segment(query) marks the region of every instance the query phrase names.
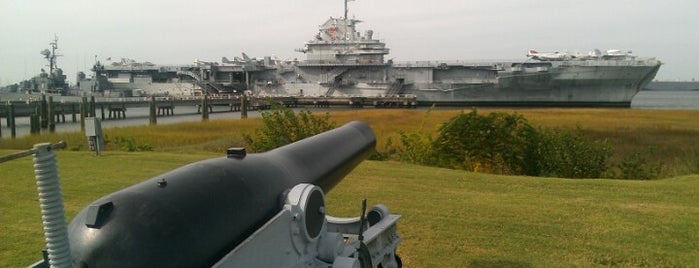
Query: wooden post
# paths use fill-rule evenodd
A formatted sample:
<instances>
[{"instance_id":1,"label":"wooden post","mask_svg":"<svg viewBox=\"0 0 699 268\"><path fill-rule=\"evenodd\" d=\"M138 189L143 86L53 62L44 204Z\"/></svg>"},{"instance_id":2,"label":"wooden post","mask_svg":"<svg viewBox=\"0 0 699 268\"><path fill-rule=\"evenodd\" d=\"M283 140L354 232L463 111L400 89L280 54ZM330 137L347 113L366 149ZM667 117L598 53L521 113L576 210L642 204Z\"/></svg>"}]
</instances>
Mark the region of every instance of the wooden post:
<instances>
[{"instance_id":1,"label":"wooden post","mask_svg":"<svg viewBox=\"0 0 699 268\"><path fill-rule=\"evenodd\" d=\"M10 127L10 123L11 121L9 115L9 109L10 101L8 101L6 105L5 103L5 110L6 124L8 128Z\"/></svg>"},{"instance_id":2,"label":"wooden post","mask_svg":"<svg viewBox=\"0 0 699 268\"><path fill-rule=\"evenodd\" d=\"M52 96L49 96L47 106L48 126L50 132L55 132L55 107L54 105Z\"/></svg>"},{"instance_id":3,"label":"wooden post","mask_svg":"<svg viewBox=\"0 0 699 268\"><path fill-rule=\"evenodd\" d=\"M81 131L84 132L85 130L85 118L87 117L87 113L88 107L87 97L82 97L82 101L80 105Z\"/></svg>"},{"instance_id":4,"label":"wooden post","mask_svg":"<svg viewBox=\"0 0 699 268\"><path fill-rule=\"evenodd\" d=\"M75 104L73 103L70 104L71 108L72 121L74 124L77 120L76 119L76 113Z\"/></svg>"},{"instance_id":5,"label":"wooden post","mask_svg":"<svg viewBox=\"0 0 699 268\"><path fill-rule=\"evenodd\" d=\"M208 98L208 94L205 94L203 99L202 102L202 121L208 121L209 119L209 107Z\"/></svg>"},{"instance_id":6,"label":"wooden post","mask_svg":"<svg viewBox=\"0 0 699 268\"><path fill-rule=\"evenodd\" d=\"M10 121L11 122L7 125L10 127L11 133L11 137L14 139L16 136L16 128L15 119L14 108L14 104L10 102L9 104L8 111L8 118Z\"/></svg>"},{"instance_id":7,"label":"wooden post","mask_svg":"<svg viewBox=\"0 0 699 268\"><path fill-rule=\"evenodd\" d=\"M35 113L30 115L30 133L33 134L39 134L40 132L40 124L39 115Z\"/></svg>"},{"instance_id":8,"label":"wooden post","mask_svg":"<svg viewBox=\"0 0 699 268\"><path fill-rule=\"evenodd\" d=\"M39 104L41 126L42 130L48 128L48 112L46 95L42 95L42 98Z\"/></svg>"},{"instance_id":9,"label":"wooden post","mask_svg":"<svg viewBox=\"0 0 699 268\"><path fill-rule=\"evenodd\" d=\"M155 102L155 96L151 96L150 108L149 119L150 117L149 124L152 125L156 125L157 123L156 105Z\"/></svg>"},{"instance_id":10,"label":"wooden post","mask_svg":"<svg viewBox=\"0 0 699 268\"><path fill-rule=\"evenodd\" d=\"M247 115L248 103L247 97L245 93L246 92L243 92L241 104L241 119L245 119L249 116Z\"/></svg>"},{"instance_id":11,"label":"wooden post","mask_svg":"<svg viewBox=\"0 0 699 268\"><path fill-rule=\"evenodd\" d=\"M248 117L247 112L248 108L248 104L246 92L249 88L250 83L249 82L249 74L246 70L244 74L245 76L245 87L243 91L243 97L241 105L241 119L245 119Z\"/></svg>"},{"instance_id":12,"label":"wooden post","mask_svg":"<svg viewBox=\"0 0 699 268\"><path fill-rule=\"evenodd\" d=\"M96 108L95 97L93 96L91 96L90 101L90 117L96 117Z\"/></svg>"}]
</instances>

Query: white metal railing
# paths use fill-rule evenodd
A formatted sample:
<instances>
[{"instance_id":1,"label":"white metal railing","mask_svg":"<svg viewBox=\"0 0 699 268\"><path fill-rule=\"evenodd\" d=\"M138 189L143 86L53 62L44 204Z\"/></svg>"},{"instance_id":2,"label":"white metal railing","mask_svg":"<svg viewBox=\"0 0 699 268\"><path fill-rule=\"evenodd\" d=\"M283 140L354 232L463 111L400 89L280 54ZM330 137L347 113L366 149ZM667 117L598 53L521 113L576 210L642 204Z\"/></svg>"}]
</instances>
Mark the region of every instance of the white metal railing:
<instances>
[{"instance_id":1,"label":"white metal railing","mask_svg":"<svg viewBox=\"0 0 699 268\"><path fill-rule=\"evenodd\" d=\"M554 66L626 66L651 66L659 64L661 62L653 58L648 59L638 59L616 60L612 59L606 60L601 59L579 60L557 61L508 60L496 61L498 60L486 60L482 61L474 60L463 61L465 60L435 61L406 61L394 62L393 67L438 67L441 65L454 66L477 67L502 66L508 66L515 63L550 63Z\"/></svg>"}]
</instances>

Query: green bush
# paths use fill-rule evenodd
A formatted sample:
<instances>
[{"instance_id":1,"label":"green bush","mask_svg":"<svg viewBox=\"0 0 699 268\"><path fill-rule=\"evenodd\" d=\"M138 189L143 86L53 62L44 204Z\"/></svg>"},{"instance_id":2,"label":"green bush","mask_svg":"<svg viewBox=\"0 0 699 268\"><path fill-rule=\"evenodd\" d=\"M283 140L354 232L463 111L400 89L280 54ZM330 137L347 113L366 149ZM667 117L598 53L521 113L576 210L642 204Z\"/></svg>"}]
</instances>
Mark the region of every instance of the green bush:
<instances>
[{"instance_id":1,"label":"green bush","mask_svg":"<svg viewBox=\"0 0 699 268\"><path fill-rule=\"evenodd\" d=\"M678 174L699 174L699 152L689 149L684 149L682 155L682 156L678 158L678 166L680 170L678 170Z\"/></svg>"},{"instance_id":2,"label":"green bush","mask_svg":"<svg viewBox=\"0 0 699 268\"><path fill-rule=\"evenodd\" d=\"M248 149L253 152L263 152L309 137L335 128L336 124L330 120L328 112L324 117L318 117L314 115L308 110L301 110L297 115L293 110L277 104L273 104L272 109L261 113L263 125L262 129L257 129L255 138L247 133L242 136L248 145Z\"/></svg>"},{"instance_id":3,"label":"green bush","mask_svg":"<svg viewBox=\"0 0 699 268\"><path fill-rule=\"evenodd\" d=\"M399 131L399 136L400 146L393 147L391 139L388 141L386 146L393 157L400 161L414 164L427 165L436 165L436 161L434 160L432 147L433 139L431 135L428 132L424 131L424 126L431 112L435 108L432 106L425 114L417 131L408 133L404 131Z\"/></svg>"},{"instance_id":4,"label":"green bush","mask_svg":"<svg viewBox=\"0 0 699 268\"><path fill-rule=\"evenodd\" d=\"M376 150L367 158L370 160L381 161L385 161L391 159L392 156L397 154L397 151L393 145L393 140L389 137L386 142L385 148L387 149L383 151L377 150Z\"/></svg>"},{"instance_id":5,"label":"green bush","mask_svg":"<svg viewBox=\"0 0 699 268\"><path fill-rule=\"evenodd\" d=\"M640 153L635 153L625 157L618 165L619 173L616 177L623 179L627 179L646 180L655 179L659 177L663 167L662 163L649 163L649 160L645 156Z\"/></svg>"},{"instance_id":6,"label":"green bush","mask_svg":"<svg viewBox=\"0 0 699 268\"><path fill-rule=\"evenodd\" d=\"M133 137L121 137L117 136L114 140L114 143L120 146L121 149L128 152L147 151L151 151L153 150L152 146L151 146L147 144L138 144ZM105 138L105 145L111 143L111 139Z\"/></svg>"},{"instance_id":7,"label":"green bush","mask_svg":"<svg viewBox=\"0 0 699 268\"><path fill-rule=\"evenodd\" d=\"M432 153L432 140L431 136L423 132L416 132L408 133L401 131L399 134L399 138L402 146L397 150L396 154L399 161L416 164L425 165L434 165L435 163Z\"/></svg>"},{"instance_id":8,"label":"green bush","mask_svg":"<svg viewBox=\"0 0 699 268\"><path fill-rule=\"evenodd\" d=\"M461 113L442 125L435 140L426 132L400 133L401 147L396 150L398 160L411 163L490 173L537 176L552 176L574 178L598 178L607 170L606 161L611 153L611 148L605 141L591 141L580 128L573 130L552 130L532 127L522 115L496 112L480 116L475 109L468 113Z\"/></svg>"},{"instance_id":9,"label":"green bush","mask_svg":"<svg viewBox=\"0 0 699 268\"><path fill-rule=\"evenodd\" d=\"M440 128L438 136L432 143L432 152L438 166L503 174L525 174L530 170L527 165L530 161L532 139L536 138L536 130L520 115L495 112L484 116L479 115L475 109L468 113L463 113L453 118Z\"/></svg>"},{"instance_id":10,"label":"green bush","mask_svg":"<svg viewBox=\"0 0 699 268\"><path fill-rule=\"evenodd\" d=\"M607 169L606 161L613 151L606 141L591 141L584 133L582 129L578 128L573 131L569 130L555 129L539 129L539 137L536 151L538 162L539 176L550 176L572 178L599 178Z\"/></svg>"}]
</instances>

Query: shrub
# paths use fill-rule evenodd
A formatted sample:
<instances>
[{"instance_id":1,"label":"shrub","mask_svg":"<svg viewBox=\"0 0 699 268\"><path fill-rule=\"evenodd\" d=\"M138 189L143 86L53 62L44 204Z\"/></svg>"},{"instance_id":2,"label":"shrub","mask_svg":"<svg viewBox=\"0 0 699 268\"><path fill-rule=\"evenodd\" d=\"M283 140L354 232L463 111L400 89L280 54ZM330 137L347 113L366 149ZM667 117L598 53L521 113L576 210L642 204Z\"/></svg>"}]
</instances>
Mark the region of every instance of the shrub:
<instances>
[{"instance_id":1,"label":"shrub","mask_svg":"<svg viewBox=\"0 0 699 268\"><path fill-rule=\"evenodd\" d=\"M407 133L400 130L399 135L401 146L397 153L397 157L399 161L416 164L427 165L434 165L435 163L432 156L432 139L428 134L421 132L417 132Z\"/></svg>"},{"instance_id":2,"label":"shrub","mask_svg":"<svg viewBox=\"0 0 699 268\"><path fill-rule=\"evenodd\" d=\"M399 131L399 136L400 146L393 147L391 139L387 144L386 148L391 148L393 149L388 149L390 154L391 152L397 160L408 163L424 165L435 165L436 161L434 161L432 145L433 141L432 136L424 130L424 125L434 108L433 105L425 114L417 131L408 133L404 131Z\"/></svg>"},{"instance_id":3,"label":"shrub","mask_svg":"<svg viewBox=\"0 0 699 268\"><path fill-rule=\"evenodd\" d=\"M462 113L454 117L440 127L437 138L433 139L426 132L400 133L401 147L397 150L397 159L406 162L482 172L505 174L539 176L553 176L573 178L599 178L607 168L606 162L612 151L606 141L591 141L580 128L573 131L535 128L521 115L495 112L487 115L479 115L475 109L468 113Z\"/></svg>"},{"instance_id":4,"label":"shrub","mask_svg":"<svg viewBox=\"0 0 699 268\"><path fill-rule=\"evenodd\" d=\"M606 162L613 151L606 141L591 141L579 127L575 130L549 129L540 129L536 153L538 161L539 176L551 176L571 178L600 178L607 168Z\"/></svg>"},{"instance_id":5,"label":"shrub","mask_svg":"<svg viewBox=\"0 0 699 268\"><path fill-rule=\"evenodd\" d=\"M121 149L128 152L145 151L151 151L153 150L152 146L151 146L147 144L138 144L133 137L122 137L116 136L113 142L120 146ZM105 144L111 143L111 141L106 139Z\"/></svg>"},{"instance_id":6,"label":"shrub","mask_svg":"<svg viewBox=\"0 0 699 268\"><path fill-rule=\"evenodd\" d=\"M684 149L682 155L682 156L678 158L678 164L675 166L678 166L678 174L699 174L699 152L695 151L691 149Z\"/></svg>"},{"instance_id":7,"label":"shrub","mask_svg":"<svg viewBox=\"0 0 699 268\"><path fill-rule=\"evenodd\" d=\"M335 128L336 124L329 119L329 115L327 112L324 117L318 117L314 115L308 110L301 110L297 115L293 110L277 104L272 104L272 109L261 113L263 125L262 129L257 129L255 137L245 133L243 137L249 148L252 152L261 152L266 151L297 141Z\"/></svg>"},{"instance_id":8,"label":"shrub","mask_svg":"<svg viewBox=\"0 0 699 268\"><path fill-rule=\"evenodd\" d=\"M635 153L626 157L618 164L619 172L620 172L617 177L623 179L627 179L646 180L655 179L659 177L663 167L662 163L649 163L649 160L645 156L640 153Z\"/></svg>"},{"instance_id":9,"label":"shrub","mask_svg":"<svg viewBox=\"0 0 699 268\"><path fill-rule=\"evenodd\" d=\"M451 119L440 128L438 136L432 143L433 152L437 165L445 167L505 174L523 174L531 170L527 166L531 161L530 156L531 144L536 135L535 129L520 115L495 112L484 116L479 115L475 109L468 113L463 113Z\"/></svg>"},{"instance_id":10,"label":"shrub","mask_svg":"<svg viewBox=\"0 0 699 268\"><path fill-rule=\"evenodd\" d=\"M389 160L392 156L397 154L397 151L393 145L393 140L389 137L386 142L385 149L386 147L385 151L376 150L367 158L370 160L380 161L384 161Z\"/></svg>"}]
</instances>

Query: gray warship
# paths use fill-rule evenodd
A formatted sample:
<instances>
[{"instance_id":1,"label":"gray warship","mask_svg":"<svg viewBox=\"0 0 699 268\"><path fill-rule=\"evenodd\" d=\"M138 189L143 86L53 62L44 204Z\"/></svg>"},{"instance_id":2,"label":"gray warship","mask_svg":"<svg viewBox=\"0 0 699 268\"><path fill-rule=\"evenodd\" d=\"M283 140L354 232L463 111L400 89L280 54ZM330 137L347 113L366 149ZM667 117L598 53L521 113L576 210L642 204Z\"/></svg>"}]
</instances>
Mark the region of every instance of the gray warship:
<instances>
[{"instance_id":1,"label":"gray warship","mask_svg":"<svg viewBox=\"0 0 699 268\"><path fill-rule=\"evenodd\" d=\"M345 17L335 18L331 17L321 25L313 38L297 51L306 55L302 60L281 60L273 57L251 58L244 53L230 60L224 56L220 62L196 61L191 65L167 66L137 62L126 59L110 64L96 63L93 69L95 75L90 79L79 77L80 87L86 90L117 92L136 95L143 94L159 95L238 94L245 92L261 96L354 96L363 97L390 96L414 96L421 105L437 103L457 105L580 106L629 106L634 95L654 78L661 65L660 61L653 58L639 58L628 52L613 50L603 52L596 50L587 54L575 53L540 53L531 49L522 61L471 62L467 61L431 61L397 62L386 60L389 50L383 42L374 38L371 30L360 32L357 27L361 20L347 18L347 0L345 0Z\"/></svg>"},{"instance_id":2,"label":"gray warship","mask_svg":"<svg viewBox=\"0 0 699 268\"><path fill-rule=\"evenodd\" d=\"M64 74L62 69L58 67L57 58L63 55L57 54L58 46L58 36L54 36L54 39L49 44L51 49L45 49L39 52L48 62L48 72L42 68L41 73L31 78L12 85L7 86L6 90L11 93L31 94L35 93L55 95L64 95L68 93L70 88L66 80L67 76ZM0 88L0 92L1 94L4 88Z\"/></svg>"}]
</instances>

